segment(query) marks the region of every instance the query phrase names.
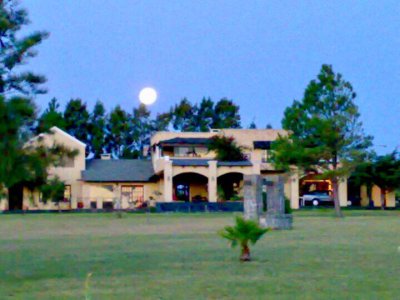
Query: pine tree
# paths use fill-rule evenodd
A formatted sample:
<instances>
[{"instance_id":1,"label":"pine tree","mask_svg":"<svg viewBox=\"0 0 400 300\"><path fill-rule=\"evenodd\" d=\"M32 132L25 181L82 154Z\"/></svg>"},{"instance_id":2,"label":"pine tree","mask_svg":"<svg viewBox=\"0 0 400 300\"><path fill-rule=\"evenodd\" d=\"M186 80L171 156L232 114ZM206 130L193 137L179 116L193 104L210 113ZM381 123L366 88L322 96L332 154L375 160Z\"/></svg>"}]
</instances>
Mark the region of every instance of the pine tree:
<instances>
[{"instance_id":1,"label":"pine tree","mask_svg":"<svg viewBox=\"0 0 400 300\"><path fill-rule=\"evenodd\" d=\"M195 131L203 132L207 132L212 128L212 124L215 116L214 103L211 99L212 98L203 98L198 107L199 108L196 107L195 111L197 112L196 117L196 129Z\"/></svg>"},{"instance_id":2,"label":"pine tree","mask_svg":"<svg viewBox=\"0 0 400 300\"><path fill-rule=\"evenodd\" d=\"M162 131L168 131L172 119L172 115L171 112L167 112L165 113L157 114L156 118L152 121L152 130L153 132Z\"/></svg>"},{"instance_id":3,"label":"pine tree","mask_svg":"<svg viewBox=\"0 0 400 300\"><path fill-rule=\"evenodd\" d=\"M322 172L321 177L330 179L332 183L335 208L337 216L342 216L338 195L338 184L341 177L350 175L359 162L363 161L366 156L366 149L371 145L372 137L365 135L359 117L358 108L354 102L356 95L351 84L343 79L342 74L335 74L331 66L323 65L317 79L310 82L305 91L303 99L295 102L285 110L282 127L290 132L288 136L279 138L273 145L273 159L278 168L290 169L290 165L295 165L303 171L312 170L316 172Z\"/></svg>"},{"instance_id":4,"label":"pine tree","mask_svg":"<svg viewBox=\"0 0 400 300\"><path fill-rule=\"evenodd\" d=\"M214 110L215 110L214 114L214 118L212 128L241 128L241 123L239 111L239 107L231 100L224 98L216 103Z\"/></svg>"},{"instance_id":5,"label":"pine tree","mask_svg":"<svg viewBox=\"0 0 400 300\"><path fill-rule=\"evenodd\" d=\"M133 140L132 136L130 134L130 118L129 114L125 111L118 105L112 110L108 116L106 126L107 131L106 138L106 150L115 157L122 158L124 153L129 145L131 145Z\"/></svg>"},{"instance_id":6,"label":"pine tree","mask_svg":"<svg viewBox=\"0 0 400 300\"><path fill-rule=\"evenodd\" d=\"M94 107L92 112L89 117L89 145L90 151L94 156L94 158L99 158L104 151L106 136L106 111L102 102L101 101L97 101Z\"/></svg>"},{"instance_id":7,"label":"pine tree","mask_svg":"<svg viewBox=\"0 0 400 300\"><path fill-rule=\"evenodd\" d=\"M131 127L133 139L132 147L131 151L134 151L136 157L142 158L143 154L144 146L149 144L152 132L152 122L150 116L150 112L144 104L141 104L139 107L134 109L131 121Z\"/></svg>"},{"instance_id":8,"label":"pine tree","mask_svg":"<svg viewBox=\"0 0 400 300\"><path fill-rule=\"evenodd\" d=\"M34 182L43 184L47 179L47 171L49 166L61 161L63 156L75 155L76 153L58 145L50 147L39 145L39 138L35 147L27 143L32 136L32 131L36 116L36 108L32 98L36 95L45 92L43 85L45 77L23 69L28 59L36 55L34 48L49 35L45 32L36 32L26 35L20 34L23 27L29 23L27 12L19 7L16 1L2 0L0 4L0 123L0 193L3 193L6 189L11 190L15 187Z\"/></svg>"},{"instance_id":9,"label":"pine tree","mask_svg":"<svg viewBox=\"0 0 400 300\"><path fill-rule=\"evenodd\" d=\"M384 209L386 206L386 198L387 194L394 191L400 187L400 155L396 150L391 153L386 155L378 156L375 160L373 164L373 180L376 185L380 188L381 192L381 209Z\"/></svg>"},{"instance_id":10,"label":"pine tree","mask_svg":"<svg viewBox=\"0 0 400 300\"><path fill-rule=\"evenodd\" d=\"M87 110L86 102L85 104L81 99L71 99L66 105L64 113L65 127L68 133L87 145L89 144L89 113ZM91 150L88 147L87 151Z\"/></svg>"},{"instance_id":11,"label":"pine tree","mask_svg":"<svg viewBox=\"0 0 400 300\"><path fill-rule=\"evenodd\" d=\"M56 98L52 98L48 104L48 106L44 112L42 114L38 120L38 124L36 128L36 132L37 134L45 132L48 132L51 127L55 126L61 129L65 129L65 123L62 112L59 110L60 106Z\"/></svg>"},{"instance_id":12,"label":"pine tree","mask_svg":"<svg viewBox=\"0 0 400 300\"><path fill-rule=\"evenodd\" d=\"M194 107L191 102L185 98L180 101L182 102L174 106L172 110L172 114L173 120L172 118L173 129L181 131L196 131L196 123L197 121L195 117L197 113L197 109L195 105Z\"/></svg>"}]
</instances>

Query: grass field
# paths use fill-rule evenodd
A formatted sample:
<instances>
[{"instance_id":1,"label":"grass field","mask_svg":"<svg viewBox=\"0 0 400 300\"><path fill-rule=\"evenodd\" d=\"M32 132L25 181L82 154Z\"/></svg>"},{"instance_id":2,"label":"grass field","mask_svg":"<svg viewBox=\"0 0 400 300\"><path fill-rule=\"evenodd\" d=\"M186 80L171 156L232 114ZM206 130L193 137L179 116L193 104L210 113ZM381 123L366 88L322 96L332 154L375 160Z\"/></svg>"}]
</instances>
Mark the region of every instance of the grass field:
<instances>
[{"instance_id":1,"label":"grass field","mask_svg":"<svg viewBox=\"0 0 400 300\"><path fill-rule=\"evenodd\" d=\"M0 215L0 299L85 299L85 293L91 294L91 299L323 299L398 299L400 295L400 212L360 211L348 211L344 219L332 219L332 211L321 212L303 211L295 214L295 226L293 230L269 232L255 247L253 253L254 262L240 263L238 259L239 249L232 250L216 233L222 227L233 222L233 214L158 214L146 215L128 214L118 220L114 214L76 214ZM92 273L89 290L85 290L85 279L88 273Z\"/></svg>"}]
</instances>

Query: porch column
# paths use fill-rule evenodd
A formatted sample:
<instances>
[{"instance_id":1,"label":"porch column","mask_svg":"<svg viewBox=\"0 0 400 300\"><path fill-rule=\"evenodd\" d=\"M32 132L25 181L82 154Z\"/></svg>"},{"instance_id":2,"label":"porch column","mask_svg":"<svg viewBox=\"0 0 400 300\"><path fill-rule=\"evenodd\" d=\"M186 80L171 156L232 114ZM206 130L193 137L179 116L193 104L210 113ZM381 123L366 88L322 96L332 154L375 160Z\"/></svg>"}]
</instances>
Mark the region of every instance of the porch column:
<instances>
[{"instance_id":1,"label":"porch column","mask_svg":"<svg viewBox=\"0 0 400 300\"><path fill-rule=\"evenodd\" d=\"M97 198L96 201L96 208L99 209L103 209L103 199L101 198ZM90 206L90 201L89 204Z\"/></svg>"},{"instance_id":2,"label":"porch column","mask_svg":"<svg viewBox=\"0 0 400 300\"><path fill-rule=\"evenodd\" d=\"M172 162L170 161L165 161L164 168L164 201L167 202L172 202L173 200L173 181Z\"/></svg>"},{"instance_id":3,"label":"porch column","mask_svg":"<svg viewBox=\"0 0 400 300\"><path fill-rule=\"evenodd\" d=\"M155 146L155 158L158 159L160 158L160 151L159 146Z\"/></svg>"},{"instance_id":4,"label":"porch column","mask_svg":"<svg viewBox=\"0 0 400 300\"><path fill-rule=\"evenodd\" d=\"M79 184L73 185L71 183L71 193L70 206L72 210L73 210L77 209L78 195L82 195L83 193L83 184L81 183L77 183Z\"/></svg>"},{"instance_id":5,"label":"porch column","mask_svg":"<svg viewBox=\"0 0 400 300\"><path fill-rule=\"evenodd\" d=\"M339 202L341 207L346 207L348 204L347 205L348 199L347 182L347 178L345 177L343 177L339 179L338 190L338 194Z\"/></svg>"},{"instance_id":6,"label":"porch column","mask_svg":"<svg viewBox=\"0 0 400 300\"><path fill-rule=\"evenodd\" d=\"M4 211L8 209L8 196L6 196L3 198L0 197L0 211Z\"/></svg>"},{"instance_id":7,"label":"porch column","mask_svg":"<svg viewBox=\"0 0 400 300\"><path fill-rule=\"evenodd\" d=\"M209 167L208 186L208 198L209 202L217 202L217 161L209 161L208 163Z\"/></svg>"},{"instance_id":8,"label":"porch column","mask_svg":"<svg viewBox=\"0 0 400 300\"><path fill-rule=\"evenodd\" d=\"M289 177L290 183L290 198L291 208L294 209L299 209L299 176L297 170L296 171L292 171L292 172Z\"/></svg>"}]
</instances>

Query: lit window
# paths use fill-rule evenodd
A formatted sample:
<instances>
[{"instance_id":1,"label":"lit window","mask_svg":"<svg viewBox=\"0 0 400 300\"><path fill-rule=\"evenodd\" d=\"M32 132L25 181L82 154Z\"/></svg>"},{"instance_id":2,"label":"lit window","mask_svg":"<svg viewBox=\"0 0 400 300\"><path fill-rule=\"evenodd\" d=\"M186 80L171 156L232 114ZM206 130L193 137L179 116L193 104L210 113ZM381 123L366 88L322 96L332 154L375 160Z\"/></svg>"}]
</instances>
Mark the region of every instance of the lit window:
<instances>
[{"instance_id":1,"label":"lit window","mask_svg":"<svg viewBox=\"0 0 400 300\"><path fill-rule=\"evenodd\" d=\"M143 202L144 200L144 190L143 186L122 186L121 189L121 198L125 199L129 202L133 201L134 202Z\"/></svg>"}]
</instances>

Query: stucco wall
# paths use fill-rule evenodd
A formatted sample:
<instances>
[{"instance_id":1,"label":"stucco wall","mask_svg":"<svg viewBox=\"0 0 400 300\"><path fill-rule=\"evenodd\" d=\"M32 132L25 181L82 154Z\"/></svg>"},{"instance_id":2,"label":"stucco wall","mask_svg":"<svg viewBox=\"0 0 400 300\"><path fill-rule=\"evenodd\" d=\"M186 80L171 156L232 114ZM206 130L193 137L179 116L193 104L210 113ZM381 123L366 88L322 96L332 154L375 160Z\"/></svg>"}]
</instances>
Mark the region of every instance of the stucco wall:
<instances>
[{"instance_id":1,"label":"stucco wall","mask_svg":"<svg viewBox=\"0 0 400 300\"><path fill-rule=\"evenodd\" d=\"M118 182L88 183L87 182L83 184L83 197L79 199L81 201L85 203L89 201L92 201L104 199L104 201L109 201L117 197L121 197L121 192L120 187L125 186L143 186L144 201L150 200L150 196L151 197L156 200L158 199L159 183L128 182Z\"/></svg>"},{"instance_id":2,"label":"stucco wall","mask_svg":"<svg viewBox=\"0 0 400 300\"><path fill-rule=\"evenodd\" d=\"M194 199L192 198L194 197L200 195L198 196L204 197L208 199L208 194L207 185L205 184L201 184L191 183L190 186L190 200Z\"/></svg>"},{"instance_id":3,"label":"stucco wall","mask_svg":"<svg viewBox=\"0 0 400 300\"><path fill-rule=\"evenodd\" d=\"M71 204L61 203L60 205L62 209L72 208L76 208L76 199L82 196L82 192L81 171L85 170L85 144L72 137L61 130L57 128L52 128L51 133L42 134L28 142L25 146L30 146L34 147L38 145L43 145L47 147L50 147L54 145L61 145L71 150L75 150L79 153L72 159L73 163L69 166L51 167L48 168L49 178L57 177L67 185L71 185ZM45 203L40 200L40 195L37 190L31 191L25 188L23 189L23 208L32 210L39 209L58 209L57 205L51 201Z\"/></svg>"},{"instance_id":4,"label":"stucco wall","mask_svg":"<svg viewBox=\"0 0 400 300\"><path fill-rule=\"evenodd\" d=\"M372 193L372 200L374 204L374 207L381 207L381 191L379 187L375 186L373 186ZM396 193L392 192L386 195L386 206L389 207L395 207L395 194ZM368 200L367 191L365 186L361 186L361 204L364 206L368 206Z\"/></svg>"}]
</instances>

